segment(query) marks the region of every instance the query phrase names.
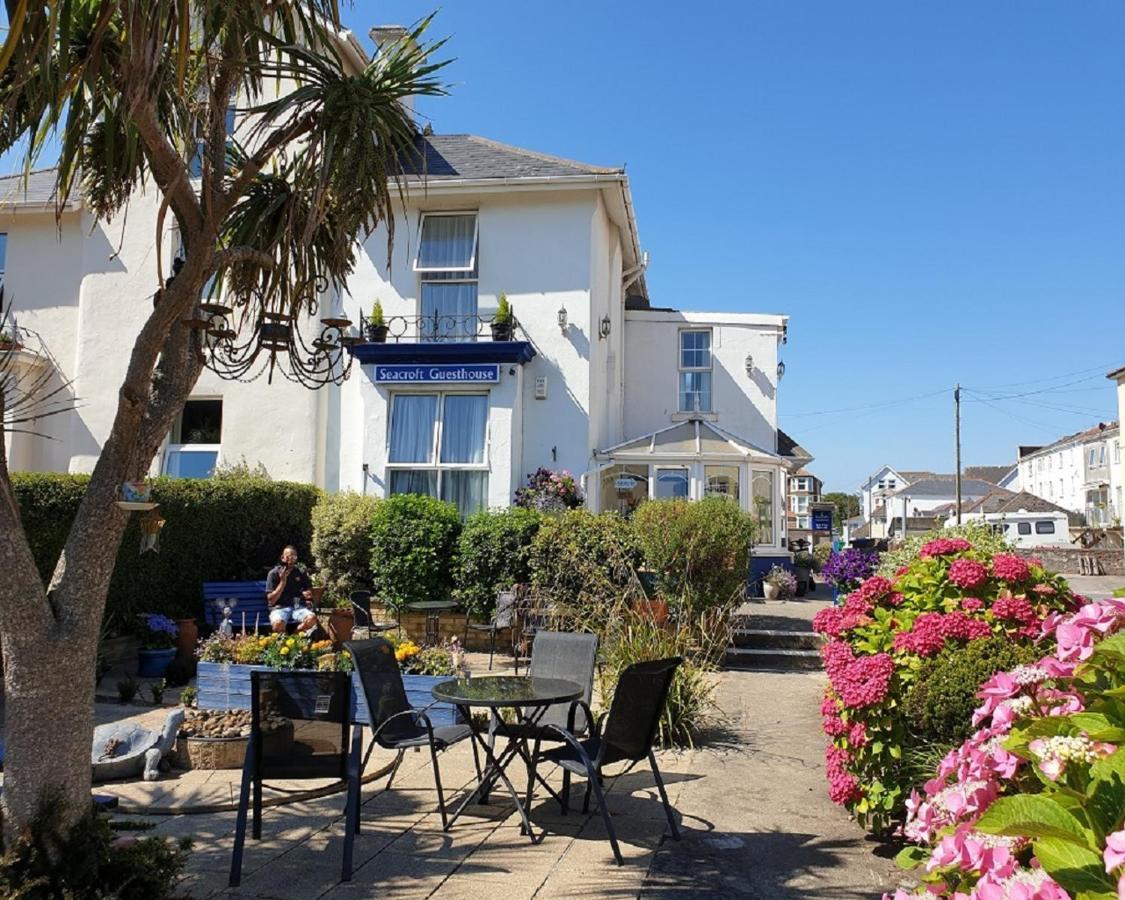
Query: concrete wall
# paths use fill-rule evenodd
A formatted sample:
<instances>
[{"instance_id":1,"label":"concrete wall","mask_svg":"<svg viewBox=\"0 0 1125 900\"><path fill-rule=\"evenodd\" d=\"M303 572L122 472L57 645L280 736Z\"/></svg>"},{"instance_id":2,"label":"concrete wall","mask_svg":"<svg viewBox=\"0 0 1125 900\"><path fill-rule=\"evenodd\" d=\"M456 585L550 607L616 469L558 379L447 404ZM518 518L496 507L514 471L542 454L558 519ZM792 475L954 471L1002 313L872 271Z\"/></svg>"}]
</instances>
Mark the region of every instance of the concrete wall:
<instances>
[{"instance_id":1,"label":"concrete wall","mask_svg":"<svg viewBox=\"0 0 1125 900\"><path fill-rule=\"evenodd\" d=\"M1066 574L1083 574L1081 559L1094 560L1101 574L1120 576L1125 576L1125 556L1120 549L1096 549L1037 547L1026 549L1017 549L1018 554L1025 557L1033 557L1039 559L1048 570Z\"/></svg>"}]
</instances>

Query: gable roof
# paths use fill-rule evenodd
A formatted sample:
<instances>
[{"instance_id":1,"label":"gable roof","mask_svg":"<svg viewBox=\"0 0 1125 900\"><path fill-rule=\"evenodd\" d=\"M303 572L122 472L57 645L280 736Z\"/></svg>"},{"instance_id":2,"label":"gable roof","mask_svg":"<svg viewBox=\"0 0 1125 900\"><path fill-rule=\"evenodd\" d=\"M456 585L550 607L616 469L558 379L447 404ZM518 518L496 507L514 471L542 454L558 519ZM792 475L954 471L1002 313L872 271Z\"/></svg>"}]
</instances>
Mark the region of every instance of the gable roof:
<instances>
[{"instance_id":1,"label":"gable roof","mask_svg":"<svg viewBox=\"0 0 1125 900\"><path fill-rule=\"evenodd\" d=\"M750 457L778 459L778 455L729 433L712 423L697 418L672 425L599 451L598 455L622 460L635 459L647 460L653 457L694 458L706 456L710 458L729 457L740 461Z\"/></svg>"},{"instance_id":2,"label":"gable roof","mask_svg":"<svg viewBox=\"0 0 1125 900\"><path fill-rule=\"evenodd\" d=\"M1010 465L1003 465L999 466L969 466L964 468L963 473L963 477L982 480L998 485L1011 471L1013 467Z\"/></svg>"},{"instance_id":3,"label":"gable roof","mask_svg":"<svg viewBox=\"0 0 1125 900\"><path fill-rule=\"evenodd\" d=\"M27 207L54 207L56 198L56 183L58 175L57 167L31 171L26 178L22 173L0 177L0 208Z\"/></svg>"},{"instance_id":4,"label":"gable roof","mask_svg":"<svg viewBox=\"0 0 1125 900\"><path fill-rule=\"evenodd\" d=\"M1014 492L998 489L968 505L963 505L963 512L971 512L995 514L999 513L1038 512L1057 513L1069 516L1069 511L1051 502L1026 491Z\"/></svg>"},{"instance_id":5,"label":"gable roof","mask_svg":"<svg viewBox=\"0 0 1125 900\"><path fill-rule=\"evenodd\" d=\"M940 476L933 476L912 483L894 492L890 496L897 497L907 495L914 499L925 497L944 497L953 496L955 492L955 481L952 477ZM969 497L981 497L997 489L997 485L978 479L962 478L961 487L962 498Z\"/></svg>"},{"instance_id":6,"label":"gable roof","mask_svg":"<svg viewBox=\"0 0 1125 900\"><path fill-rule=\"evenodd\" d=\"M1094 426L1085 430L1067 435L1055 441L1037 448L1025 447L1019 447L1019 453L1020 459L1037 456L1041 453L1047 453L1059 448L1078 443L1082 443L1102 437L1107 437L1118 431L1119 424L1116 420L1109 422L1101 422Z\"/></svg>"},{"instance_id":7,"label":"gable roof","mask_svg":"<svg viewBox=\"0 0 1125 900\"><path fill-rule=\"evenodd\" d=\"M924 470L914 470L910 471L904 470L899 470L898 473L902 478L912 483L929 478L933 478L946 477L930 471Z\"/></svg>"},{"instance_id":8,"label":"gable roof","mask_svg":"<svg viewBox=\"0 0 1125 900\"><path fill-rule=\"evenodd\" d=\"M802 465L812 461L813 457L811 453L796 442L790 435L778 427L777 432L777 455L794 463L799 461Z\"/></svg>"},{"instance_id":9,"label":"gable roof","mask_svg":"<svg viewBox=\"0 0 1125 900\"><path fill-rule=\"evenodd\" d=\"M416 153L402 160L403 171L409 178L429 180L531 178L602 175L619 176L624 174L624 168L595 166L506 144L476 135L466 134L441 135L424 133L416 139Z\"/></svg>"}]
</instances>

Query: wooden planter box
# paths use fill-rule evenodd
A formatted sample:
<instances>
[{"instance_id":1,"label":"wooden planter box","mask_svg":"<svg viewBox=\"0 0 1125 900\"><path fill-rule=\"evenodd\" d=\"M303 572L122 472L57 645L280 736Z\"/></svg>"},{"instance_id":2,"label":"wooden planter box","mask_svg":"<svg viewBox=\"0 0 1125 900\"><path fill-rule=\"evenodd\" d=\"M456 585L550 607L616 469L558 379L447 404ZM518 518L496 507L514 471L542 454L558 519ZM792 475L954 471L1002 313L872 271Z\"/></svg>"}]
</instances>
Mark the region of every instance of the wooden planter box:
<instances>
[{"instance_id":1,"label":"wooden planter box","mask_svg":"<svg viewBox=\"0 0 1125 900\"><path fill-rule=\"evenodd\" d=\"M196 706L201 709L251 709L251 671L273 671L270 667L204 662L198 664L196 683L197 693ZM462 719L458 709L451 704L435 703L431 692L433 686L448 679L452 676L402 675L408 701L414 707L420 709L434 703L427 713L434 727L460 723ZM352 675L354 722L368 724L370 720L365 698L357 676Z\"/></svg>"}]
</instances>

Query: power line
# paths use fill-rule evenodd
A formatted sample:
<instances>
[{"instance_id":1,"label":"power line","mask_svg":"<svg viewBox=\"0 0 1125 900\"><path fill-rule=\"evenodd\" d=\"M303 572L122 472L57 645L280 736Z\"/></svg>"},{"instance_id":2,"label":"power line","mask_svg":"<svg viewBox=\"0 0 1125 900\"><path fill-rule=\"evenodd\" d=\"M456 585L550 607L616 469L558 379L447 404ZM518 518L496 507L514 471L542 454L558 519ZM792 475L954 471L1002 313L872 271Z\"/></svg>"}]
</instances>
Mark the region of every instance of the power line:
<instances>
[{"instance_id":1,"label":"power line","mask_svg":"<svg viewBox=\"0 0 1125 900\"><path fill-rule=\"evenodd\" d=\"M829 415L841 413L878 409L899 405L948 393L949 389L945 388L940 390L891 401L843 408L787 414L787 418L794 418Z\"/></svg>"},{"instance_id":2,"label":"power line","mask_svg":"<svg viewBox=\"0 0 1125 900\"><path fill-rule=\"evenodd\" d=\"M1107 370L1115 367L1116 363L1108 363L1096 367L1092 367L1048 377L1026 381L1018 382L1003 383L979 388L976 389L988 392L989 388L1004 388L1021 387L1025 386L1045 383L1077 375L1081 375L1093 372L1104 374Z\"/></svg>"}]
</instances>

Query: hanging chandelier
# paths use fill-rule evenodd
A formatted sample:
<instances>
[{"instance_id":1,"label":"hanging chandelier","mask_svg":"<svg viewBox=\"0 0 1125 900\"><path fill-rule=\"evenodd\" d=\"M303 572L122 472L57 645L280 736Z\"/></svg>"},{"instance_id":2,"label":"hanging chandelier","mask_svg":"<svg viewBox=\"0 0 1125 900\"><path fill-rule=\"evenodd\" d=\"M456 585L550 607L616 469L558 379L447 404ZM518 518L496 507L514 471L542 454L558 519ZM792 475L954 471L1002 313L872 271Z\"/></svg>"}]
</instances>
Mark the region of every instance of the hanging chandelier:
<instances>
[{"instance_id":1,"label":"hanging chandelier","mask_svg":"<svg viewBox=\"0 0 1125 900\"><path fill-rule=\"evenodd\" d=\"M341 384L350 374L352 355L346 351L359 342L360 336L348 333L353 321L340 315L319 318L319 333L315 339L307 342L294 316L287 312L267 309L264 302L238 304L243 308L240 328L234 328L239 311L222 303L206 301L199 305L197 316L183 321L196 336L203 365L225 380L253 381L265 373L270 384L276 370L289 380L313 390L329 384ZM322 294L327 288L327 281L318 279L315 294ZM261 309L253 323L247 321L246 310ZM312 317L316 317L318 302L310 299L307 304ZM238 340L242 330L248 334L244 340ZM255 299L262 302L260 293Z\"/></svg>"}]
</instances>

